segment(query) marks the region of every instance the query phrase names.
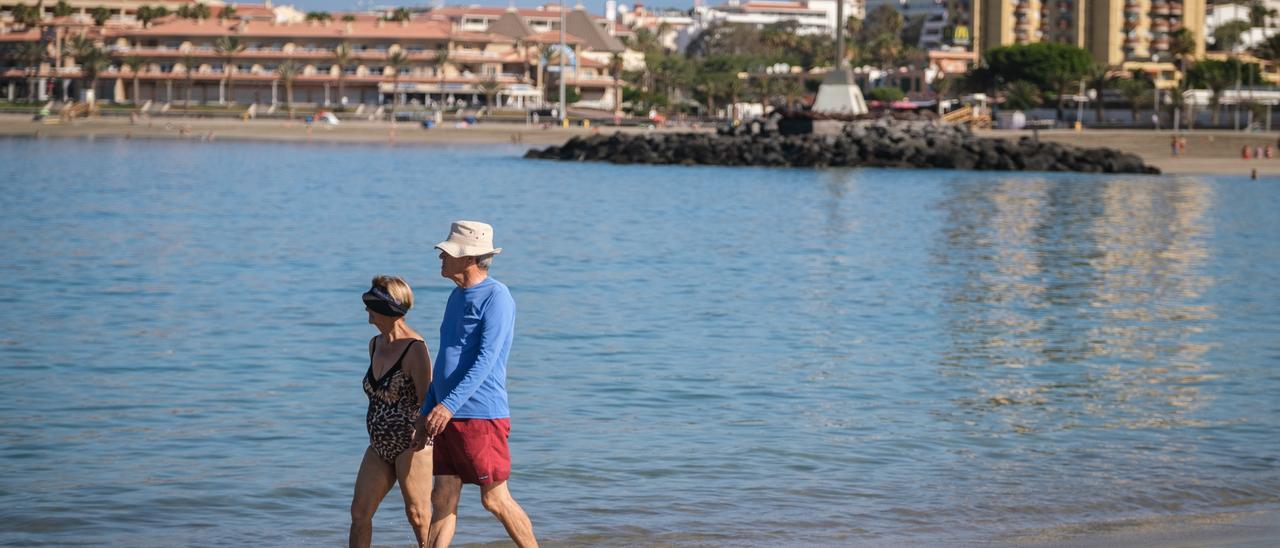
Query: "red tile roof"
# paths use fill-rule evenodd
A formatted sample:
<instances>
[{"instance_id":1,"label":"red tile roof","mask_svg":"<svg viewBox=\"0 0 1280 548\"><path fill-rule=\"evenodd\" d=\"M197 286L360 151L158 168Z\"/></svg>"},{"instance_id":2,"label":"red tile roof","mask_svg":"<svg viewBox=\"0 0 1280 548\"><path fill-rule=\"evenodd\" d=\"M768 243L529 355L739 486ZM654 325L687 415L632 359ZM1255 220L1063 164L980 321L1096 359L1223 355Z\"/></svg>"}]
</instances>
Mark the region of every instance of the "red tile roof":
<instances>
[{"instance_id":1,"label":"red tile roof","mask_svg":"<svg viewBox=\"0 0 1280 548\"><path fill-rule=\"evenodd\" d=\"M233 22L176 20L144 29L125 30L116 34L131 37L211 37L229 35L252 37L360 39L445 39L491 43L513 43L512 38L488 33L453 31L449 22L437 19L415 19L404 23L369 20L349 22L335 21L326 24L310 22L300 23L273 23L255 22L246 24Z\"/></svg>"}]
</instances>

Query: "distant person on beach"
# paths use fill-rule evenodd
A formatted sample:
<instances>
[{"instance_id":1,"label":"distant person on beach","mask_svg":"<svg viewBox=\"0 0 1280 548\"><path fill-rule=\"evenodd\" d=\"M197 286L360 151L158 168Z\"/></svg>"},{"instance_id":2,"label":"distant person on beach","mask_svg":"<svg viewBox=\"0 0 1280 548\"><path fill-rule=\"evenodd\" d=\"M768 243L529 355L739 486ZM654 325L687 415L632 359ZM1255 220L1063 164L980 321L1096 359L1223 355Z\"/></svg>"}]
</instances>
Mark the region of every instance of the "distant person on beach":
<instances>
[{"instance_id":1,"label":"distant person on beach","mask_svg":"<svg viewBox=\"0 0 1280 548\"><path fill-rule=\"evenodd\" d=\"M432 450L414 447L414 425L431 380L432 371L428 348L422 337L406 323L404 317L413 305L413 291L400 277L378 276L372 280L372 286L362 297L370 322L380 333L369 341L370 365L363 380L363 387L369 401L366 419L369 441L357 476L352 504L349 547L369 547L372 534L372 519L378 506L393 485L399 482L407 516L420 546L425 546L429 537L432 483Z\"/></svg>"},{"instance_id":2,"label":"distant person on beach","mask_svg":"<svg viewBox=\"0 0 1280 548\"><path fill-rule=\"evenodd\" d=\"M493 228L485 223L459 220L452 224L448 239L436 244L441 262L441 275L457 284L448 299L440 331L440 343L434 368L434 379L415 429L415 447L422 448L433 438L435 486L432 497L431 546L448 547L455 533L457 508L463 483L479 484L483 506L500 521L513 541L520 547L538 546L529 517L509 493L507 484L511 471L509 448L510 415L506 387L506 365L514 334L516 305L507 287L488 275L492 259L503 250L493 247Z\"/></svg>"}]
</instances>

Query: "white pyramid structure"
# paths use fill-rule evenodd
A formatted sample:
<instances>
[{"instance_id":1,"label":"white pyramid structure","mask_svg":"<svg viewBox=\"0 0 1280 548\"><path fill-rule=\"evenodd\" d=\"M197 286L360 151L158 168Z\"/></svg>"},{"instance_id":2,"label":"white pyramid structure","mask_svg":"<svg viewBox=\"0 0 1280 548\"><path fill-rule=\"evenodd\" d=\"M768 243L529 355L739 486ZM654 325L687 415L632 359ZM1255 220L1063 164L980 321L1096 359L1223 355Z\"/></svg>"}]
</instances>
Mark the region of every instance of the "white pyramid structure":
<instances>
[{"instance_id":1,"label":"white pyramid structure","mask_svg":"<svg viewBox=\"0 0 1280 548\"><path fill-rule=\"evenodd\" d=\"M820 86L812 110L816 112L835 114L850 114L854 115L865 114L868 110L863 96L850 68L842 66L829 72Z\"/></svg>"}]
</instances>

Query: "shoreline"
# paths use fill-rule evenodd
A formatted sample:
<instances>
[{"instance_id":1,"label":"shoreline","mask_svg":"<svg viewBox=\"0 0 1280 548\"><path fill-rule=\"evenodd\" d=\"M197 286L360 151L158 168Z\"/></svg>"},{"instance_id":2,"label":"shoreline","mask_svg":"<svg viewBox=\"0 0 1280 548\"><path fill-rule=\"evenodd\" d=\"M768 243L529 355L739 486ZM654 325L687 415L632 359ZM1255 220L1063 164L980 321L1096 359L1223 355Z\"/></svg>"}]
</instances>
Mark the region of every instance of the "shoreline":
<instances>
[{"instance_id":1,"label":"shoreline","mask_svg":"<svg viewBox=\"0 0 1280 548\"><path fill-rule=\"evenodd\" d=\"M992 539L998 545L1056 548L1076 547L1087 548L1100 548L1112 546L1142 546L1153 547L1272 546L1280 544L1280 511L1274 508L1255 509L1187 514L1173 514L1160 516L1075 523L1018 531L1002 538Z\"/></svg>"},{"instance_id":2,"label":"shoreline","mask_svg":"<svg viewBox=\"0 0 1280 548\"><path fill-rule=\"evenodd\" d=\"M514 145L531 147L561 145L571 137L614 133L662 133L713 132L713 128L663 128L651 130L637 127L598 126L594 128L543 128L523 124L485 123L466 128L440 127L427 130L414 123L391 124L386 122L346 121L337 126L314 124L309 128L302 120L241 120L186 118L145 118L134 124L126 117L81 119L66 123L36 122L26 115L0 114L0 137L21 137L221 140L412 145ZM1042 130L1038 135L1043 140L1084 147L1108 147L1135 154L1167 175L1198 174L1249 176L1254 168L1260 177L1280 177L1280 148L1274 138L1278 133L1246 133L1226 131L1198 131L1186 133L1187 153L1180 157L1171 157L1169 149L1170 131L1138 130ZM1272 144L1275 158L1242 160L1240 152L1242 146L1261 146ZM979 136L1015 140L1033 133L1029 131L976 131Z\"/></svg>"}]
</instances>

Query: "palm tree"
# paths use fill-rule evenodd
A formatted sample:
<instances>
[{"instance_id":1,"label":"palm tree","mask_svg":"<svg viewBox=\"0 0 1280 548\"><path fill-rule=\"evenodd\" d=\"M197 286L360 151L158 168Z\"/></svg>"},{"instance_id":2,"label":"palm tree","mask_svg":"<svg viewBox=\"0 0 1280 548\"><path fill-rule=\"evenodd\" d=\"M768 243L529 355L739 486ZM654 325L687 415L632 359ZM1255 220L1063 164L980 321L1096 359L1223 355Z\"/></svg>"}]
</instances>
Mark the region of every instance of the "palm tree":
<instances>
[{"instance_id":1,"label":"palm tree","mask_svg":"<svg viewBox=\"0 0 1280 548\"><path fill-rule=\"evenodd\" d=\"M235 56L246 49L246 45L242 43L238 36L230 35L226 35L218 38L215 42L215 49L218 55L224 59L224 69L226 84L226 96L228 104L234 104L233 82L234 74L234 64ZM228 5L228 10L232 7Z\"/></svg>"},{"instance_id":2,"label":"palm tree","mask_svg":"<svg viewBox=\"0 0 1280 548\"><path fill-rule=\"evenodd\" d=\"M622 91L621 80L623 68L625 64L623 54L619 52L613 52L610 57L609 70L613 79L614 95L614 116L621 116Z\"/></svg>"},{"instance_id":3,"label":"palm tree","mask_svg":"<svg viewBox=\"0 0 1280 548\"><path fill-rule=\"evenodd\" d=\"M103 50L95 45L91 45L86 49L77 52L76 62L81 72L82 88L86 91L93 90L96 102L96 91L100 73L111 65L110 56Z\"/></svg>"},{"instance_id":4,"label":"palm tree","mask_svg":"<svg viewBox=\"0 0 1280 548\"><path fill-rule=\"evenodd\" d=\"M338 95L340 105L342 99L345 95L346 66L353 60L354 54L350 45L344 42L340 44L335 48L333 56L335 64L339 66L338 83Z\"/></svg>"},{"instance_id":5,"label":"palm tree","mask_svg":"<svg viewBox=\"0 0 1280 548\"><path fill-rule=\"evenodd\" d=\"M38 27L42 21L41 9L27 6L22 3L17 3L11 10L11 15L15 23L21 25L27 29Z\"/></svg>"},{"instance_id":6,"label":"palm tree","mask_svg":"<svg viewBox=\"0 0 1280 548\"><path fill-rule=\"evenodd\" d=\"M1005 89L1005 107L1014 110L1028 110L1037 106L1042 102L1041 90L1035 85L1025 81L1018 80L1008 84Z\"/></svg>"},{"instance_id":7,"label":"palm tree","mask_svg":"<svg viewBox=\"0 0 1280 548\"><path fill-rule=\"evenodd\" d=\"M726 77L736 77L719 72L699 70L697 74L697 82L695 85L696 89L704 94L706 98L707 111L714 116L717 97L724 93L726 86Z\"/></svg>"},{"instance_id":8,"label":"palm tree","mask_svg":"<svg viewBox=\"0 0 1280 548\"><path fill-rule=\"evenodd\" d=\"M408 67L410 63L406 54L399 50L388 53L386 60L387 67L391 69L393 74L392 104L391 111L392 118L394 119L396 106L400 103L400 90L399 85L402 69Z\"/></svg>"},{"instance_id":9,"label":"palm tree","mask_svg":"<svg viewBox=\"0 0 1280 548\"><path fill-rule=\"evenodd\" d=\"M1255 0L1251 5L1249 14L1250 22L1253 27L1267 27L1270 20L1274 19L1277 15L1277 11L1267 6L1259 1Z\"/></svg>"},{"instance_id":10,"label":"palm tree","mask_svg":"<svg viewBox=\"0 0 1280 548\"><path fill-rule=\"evenodd\" d=\"M487 76L486 78L478 83L477 87L485 97L486 101L486 107L491 111L495 106L495 102L494 98L501 85L491 76Z\"/></svg>"},{"instance_id":11,"label":"palm tree","mask_svg":"<svg viewBox=\"0 0 1280 548\"><path fill-rule=\"evenodd\" d=\"M1205 60L1195 64L1191 69L1188 77L1210 89L1211 122L1215 125L1219 122L1219 112L1222 92L1235 82L1234 70L1229 69L1229 63L1220 61Z\"/></svg>"},{"instance_id":12,"label":"palm tree","mask_svg":"<svg viewBox=\"0 0 1280 548\"><path fill-rule=\"evenodd\" d=\"M1260 58L1274 62L1280 62L1280 33L1269 37L1265 40L1254 47L1253 53Z\"/></svg>"},{"instance_id":13,"label":"palm tree","mask_svg":"<svg viewBox=\"0 0 1280 548\"><path fill-rule=\"evenodd\" d=\"M797 78L785 77L779 81L779 90L785 99L785 109L788 111L792 110L797 98L803 94L804 90L803 84Z\"/></svg>"},{"instance_id":14,"label":"palm tree","mask_svg":"<svg viewBox=\"0 0 1280 548\"><path fill-rule=\"evenodd\" d=\"M141 70L148 65L141 57L133 56L128 56L123 61L124 65L130 70L132 78L132 101L134 105L140 105L140 93L139 78Z\"/></svg>"},{"instance_id":15,"label":"palm tree","mask_svg":"<svg viewBox=\"0 0 1280 548\"><path fill-rule=\"evenodd\" d=\"M85 34L79 34L71 37L64 42L63 54L68 57L77 65L81 68L81 86L83 89L87 76L85 65L91 58L95 56L95 50L101 53L94 41Z\"/></svg>"},{"instance_id":16,"label":"palm tree","mask_svg":"<svg viewBox=\"0 0 1280 548\"><path fill-rule=\"evenodd\" d=\"M1088 68L1083 77L1086 87L1093 89L1096 93L1096 97L1094 101L1095 117L1097 122L1102 122L1104 118L1104 109L1105 105L1104 96L1104 91L1113 84L1114 79L1108 66L1099 63L1095 63Z\"/></svg>"},{"instance_id":17,"label":"palm tree","mask_svg":"<svg viewBox=\"0 0 1280 548\"><path fill-rule=\"evenodd\" d=\"M14 57L19 60L26 69L28 77L29 90L28 99L33 101L37 95L36 88L41 63L48 58L48 52L47 48L43 43L35 42L22 42L18 44Z\"/></svg>"},{"instance_id":18,"label":"palm tree","mask_svg":"<svg viewBox=\"0 0 1280 548\"><path fill-rule=\"evenodd\" d=\"M294 81L301 71L301 66L290 59L277 67L277 74L279 78L285 85L285 102L291 119L294 113L292 104L293 88Z\"/></svg>"},{"instance_id":19,"label":"palm tree","mask_svg":"<svg viewBox=\"0 0 1280 548\"><path fill-rule=\"evenodd\" d=\"M1140 101L1145 98L1152 89L1152 85L1150 81L1135 74L1133 77L1126 79L1120 79L1115 82L1115 87L1124 98L1129 102L1131 109L1131 118L1133 122L1138 122L1138 113L1140 106Z\"/></svg>"},{"instance_id":20,"label":"palm tree","mask_svg":"<svg viewBox=\"0 0 1280 548\"><path fill-rule=\"evenodd\" d=\"M185 83L186 81L184 109L190 107L194 76L194 72L198 67L198 60L192 55L188 54L183 57Z\"/></svg>"},{"instance_id":21,"label":"palm tree","mask_svg":"<svg viewBox=\"0 0 1280 548\"><path fill-rule=\"evenodd\" d=\"M553 55L558 52L557 46L552 44L545 44L537 48L538 58L537 81L536 86L539 91L541 97L545 97L545 93L544 89L546 66L549 65Z\"/></svg>"},{"instance_id":22,"label":"palm tree","mask_svg":"<svg viewBox=\"0 0 1280 548\"><path fill-rule=\"evenodd\" d=\"M1216 50L1231 52L1242 42L1242 35L1250 30L1251 26L1249 22L1238 19L1226 22L1220 25L1213 31L1214 45Z\"/></svg>"},{"instance_id":23,"label":"palm tree","mask_svg":"<svg viewBox=\"0 0 1280 548\"><path fill-rule=\"evenodd\" d=\"M445 89L446 83L446 64L450 56L450 50L446 47L434 50L433 63L440 79L440 101L442 108L446 95Z\"/></svg>"},{"instance_id":24,"label":"palm tree","mask_svg":"<svg viewBox=\"0 0 1280 548\"><path fill-rule=\"evenodd\" d=\"M386 20L399 22L404 21L408 21L411 17L410 11L404 7L397 7L391 14L386 17Z\"/></svg>"},{"instance_id":25,"label":"palm tree","mask_svg":"<svg viewBox=\"0 0 1280 548\"><path fill-rule=\"evenodd\" d=\"M107 8L103 6L97 6L90 11L90 15L97 26L103 26L107 20L109 20L111 16L111 11Z\"/></svg>"}]
</instances>

